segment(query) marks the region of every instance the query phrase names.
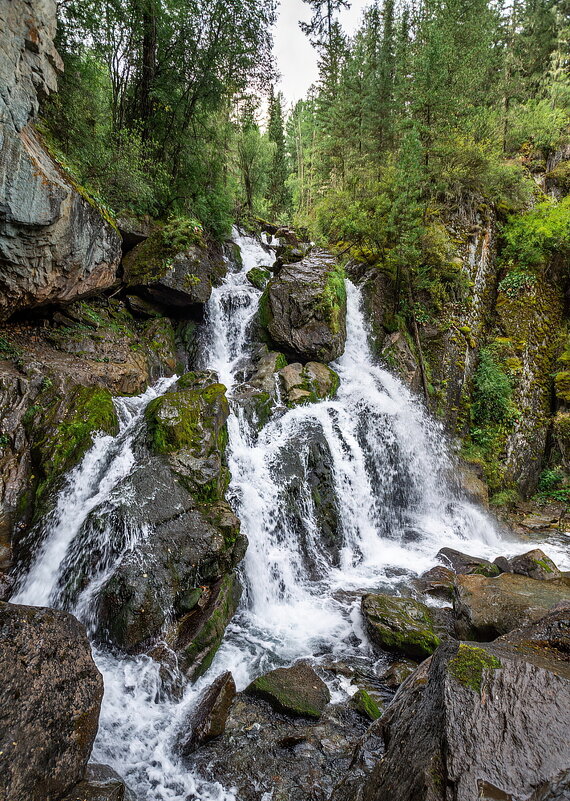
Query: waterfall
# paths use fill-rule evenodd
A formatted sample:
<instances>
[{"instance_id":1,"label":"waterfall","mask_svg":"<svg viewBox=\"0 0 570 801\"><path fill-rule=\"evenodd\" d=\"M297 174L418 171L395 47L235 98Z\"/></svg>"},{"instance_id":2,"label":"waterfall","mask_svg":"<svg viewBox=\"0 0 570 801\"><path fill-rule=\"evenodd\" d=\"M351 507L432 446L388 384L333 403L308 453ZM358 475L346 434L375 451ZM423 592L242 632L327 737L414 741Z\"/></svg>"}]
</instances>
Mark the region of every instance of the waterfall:
<instances>
[{"instance_id":1,"label":"waterfall","mask_svg":"<svg viewBox=\"0 0 570 801\"><path fill-rule=\"evenodd\" d=\"M232 801L234 794L218 785L204 782L179 761L172 744L198 694L223 670L231 669L240 690L258 673L303 657L317 662L325 658L367 654L369 646L360 624L358 605L360 592L377 588L398 589L407 578L431 566L438 549L446 544L493 556L501 551L498 536L486 514L454 493L449 483L450 464L441 430L397 379L376 364L369 349L359 290L349 282L346 352L333 366L342 380L336 398L287 410L281 403L277 385L274 415L258 433L240 405L238 389L247 376L253 354L252 331L261 292L249 283L246 272L274 260L269 246L235 232L235 239L241 250L244 265L230 272L209 300L202 340L201 364L216 371L227 388L232 407L229 424L230 499L250 543L241 571L245 590L243 600L208 673L176 700L164 688L160 665L147 656L128 657L94 646L94 657L104 677L105 693L93 760L112 765L143 801ZM79 466L70 473L54 510L44 523L42 543L27 573L20 578L13 602L70 608L92 631L96 593L124 557L146 534L145 529L123 532L118 542L106 529L95 543L83 524L94 507L113 502L113 492L136 465L136 441L146 405L176 379L164 379L138 397L115 399L121 427L117 437L99 435ZM325 544L320 527L315 481L324 481L330 492L329 506L335 522L333 540ZM66 588L88 550L98 556L88 566L88 585L73 597Z\"/></svg>"}]
</instances>

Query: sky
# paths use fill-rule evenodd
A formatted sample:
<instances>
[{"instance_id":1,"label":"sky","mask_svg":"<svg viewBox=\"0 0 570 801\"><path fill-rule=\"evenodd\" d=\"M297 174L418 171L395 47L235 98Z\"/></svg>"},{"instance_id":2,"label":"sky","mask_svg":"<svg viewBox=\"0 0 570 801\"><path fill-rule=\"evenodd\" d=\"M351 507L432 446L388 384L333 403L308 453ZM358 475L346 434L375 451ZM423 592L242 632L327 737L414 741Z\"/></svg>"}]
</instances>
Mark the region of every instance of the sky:
<instances>
[{"instance_id":1,"label":"sky","mask_svg":"<svg viewBox=\"0 0 570 801\"><path fill-rule=\"evenodd\" d=\"M305 96L308 89L317 78L317 53L299 27L299 20L309 21L311 15L310 8L300 0L281 0L279 7L279 15L274 34L274 49L278 69L282 76L279 88L285 96L288 108L293 103ZM344 29L350 36L357 29L364 8L369 4L369 0L352 0L351 8L342 12L339 18Z\"/></svg>"}]
</instances>

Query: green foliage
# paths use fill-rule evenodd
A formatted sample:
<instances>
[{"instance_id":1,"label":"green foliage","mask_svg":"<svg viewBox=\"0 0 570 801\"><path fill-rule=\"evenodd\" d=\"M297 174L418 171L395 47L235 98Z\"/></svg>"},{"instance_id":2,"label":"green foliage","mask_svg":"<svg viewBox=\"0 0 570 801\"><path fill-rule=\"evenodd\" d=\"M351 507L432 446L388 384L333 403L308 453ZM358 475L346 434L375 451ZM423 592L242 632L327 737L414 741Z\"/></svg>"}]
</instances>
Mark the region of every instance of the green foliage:
<instances>
[{"instance_id":1,"label":"green foliage","mask_svg":"<svg viewBox=\"0 0 570 801\"><path fill-rule=\"evenodd\" d=\"M518 297L534 287L537 281L536 275L527 271L518 269L513 269L503 278L499 284L499 290L512 299L518 298Z\"/></svg>"},{"instance_id":2,"label":"green foliage","mask_svg":"<svg viewBox=\"0 0 570 801\"><path fill-rule=\"evenodd\" d=\"M508 426L513 423L518 415L512 401L512 385L511 380L499 363L497 356L492 347L482 348L480 354L479 363L474 376L474 401L472 409L473 421L478 427L475 437L482 444L485 437L484 428L489 425Z\"/></svg>"},{"instance_id":3,"label":"green foliage","mask_svg":"<svg viewBox=\"0 0 570 801\"><path fill-rule=\"evenodd\" d=\"M554 106L549 98L538 99L532 98L524 103L516 105L510 115L510 126L507 141L507 147L510 152L517 152L525 145L531 145L547 154L563 143L570 120L567 110Z\"/></svg>"},{"instance_id":4,"label":"green foliage","mask_svg":"<svg viewBox=\"0 0 570 801\"><path fill-rule=\"evenodd\" d=\"M502 234L505 241L504 256L526 269L540 268L545 266L552 255L556 252L564 254L570 253L570 197L566 197L558 203L547 201L538 204L524 214L510 217L503 229Z\"/></svg>"}]
</instances>

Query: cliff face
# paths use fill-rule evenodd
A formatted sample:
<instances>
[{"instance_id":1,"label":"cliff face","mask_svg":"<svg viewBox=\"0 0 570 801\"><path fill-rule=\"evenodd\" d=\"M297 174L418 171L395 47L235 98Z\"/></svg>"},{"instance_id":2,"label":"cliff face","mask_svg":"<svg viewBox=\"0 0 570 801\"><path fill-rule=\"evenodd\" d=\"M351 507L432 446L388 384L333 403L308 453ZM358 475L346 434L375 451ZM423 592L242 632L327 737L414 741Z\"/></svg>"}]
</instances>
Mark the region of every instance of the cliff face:
<instances>
[{"instance_id":1,"label":"cliff face","mask_svg":"<svg viewBox=\"0 0 570 801\"><path fill-rule=\"evenodd\" d=\"M41 100L57 88L57 72L63 67L53 43L56 20L56 4L51 0L9 0L0 7L0 198L0 319L8 318L16 311L58 301L68 301L111 286L114 282L121 253L119 234L94 205L75 188L44 148L32 126Z\"/></svg>"}]
</instances>

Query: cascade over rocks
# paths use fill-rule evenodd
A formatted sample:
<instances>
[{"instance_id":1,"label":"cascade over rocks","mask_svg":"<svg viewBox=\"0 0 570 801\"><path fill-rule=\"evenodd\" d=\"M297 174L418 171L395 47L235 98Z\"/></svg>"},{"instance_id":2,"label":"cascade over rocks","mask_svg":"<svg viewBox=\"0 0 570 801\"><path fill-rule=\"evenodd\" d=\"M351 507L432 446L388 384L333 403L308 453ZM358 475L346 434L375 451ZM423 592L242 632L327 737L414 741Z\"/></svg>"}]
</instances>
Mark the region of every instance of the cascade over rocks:
<instances>
[{"instance_id":1,"label":"cascade over rocks","mask_svg":"<svg viewBox=\"0 0 570 801\"><path fill-rule=\"evenodd\" d=\"M103 694L103 680L93 661L84 627L70 614L49 609L0 603L0 774L2 778L2 798L6 801L56 801L83 778L97 729L100 706Z\"/></svg>"},{"instance_id":2,"label":"cascade over rocks","mask_svg":"<svg viewBox=\"0 0 570 801\"><path fill-rule=\"evenodd\" d=\"M346 339L346 298L343 272L333 256L325 251L315 250L301 261L283 267L275 278L270 281L260 301L260 323L276 347L304 361L318 361L329 362L339 357L343 352Z\"/></svg>"},{"instance_id":3,"label":"cascade over rocks","mask_svg":"<svg viewBox=\"0 0 570 801\"><path fill-rule=\"evenodd\" d=\"M90 200L79 191L45 149L31 124L37 113L39 100L57 88L56 75L63 66L53 45L56 23L56 3L52 0L13 0L3 4L0 14L0 121L3 130L0 139L0 185L4 200L0 208L0 320L19 310L57 302L68 302L114 285L121 254L121 240L117 231Z\"/></svg>"},{"instance_id":4,"label":"cascade over rocks","mask_svg":"<svg viewBox=\"0 0 570 801\"><path fill-rule=\"evenodd\" d=\"M334 801L414 801L418 799L473 801L481 798L494 799L564 798L570 789L567 776L563 781L559 775L570 762L570 672L568 660L570 620L568 608L552 613L536 624L508 635L492 644L445 643L406 680L372 733L383 737L385 754L378 750L376 764L362 788L350 795L341 786L333 796Z\"/></svg>"}]
</instances>

